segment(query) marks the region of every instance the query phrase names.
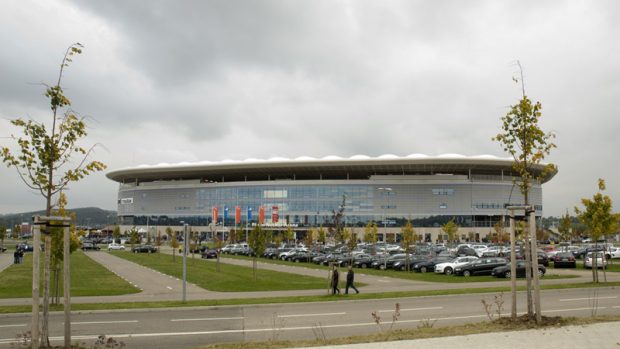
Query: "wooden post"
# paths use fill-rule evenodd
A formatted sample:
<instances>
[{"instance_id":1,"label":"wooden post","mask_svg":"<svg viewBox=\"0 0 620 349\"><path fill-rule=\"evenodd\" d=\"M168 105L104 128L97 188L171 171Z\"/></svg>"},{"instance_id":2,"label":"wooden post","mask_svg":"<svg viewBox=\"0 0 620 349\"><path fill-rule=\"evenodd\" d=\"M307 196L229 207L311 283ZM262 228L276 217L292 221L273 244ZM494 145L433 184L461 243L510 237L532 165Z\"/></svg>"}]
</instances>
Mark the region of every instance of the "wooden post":
<instances>
[{"instance_id":1,"label":"wooden post","mask_svg":"<svg viewBox=\"0 0 620 349\"><path fill-rule=\"evenodd\" d=\"M512 298L511 302L511 316L512 320L516 320L517 314L517 305L516 298L517 300L516 291L516 264L515 241L515 228L514 211L510 211L510 241L511 275L511 294Z\"/></svg>"},{"instance_id":2,"label":"wooden post","mask_svg":"<svg viewBox=\"0 0 620 349\"><path fill-rule=\"evenodd\" d=\"M31 339L32 349L39 349L39 293L40 271L40 225L38 216L34 216L33 255L32 278L32 306Z\"/></svg>"},{"instance_id":3,"label":"wooden post","mask_svg":"<svg viewBox=\"0 0 620 349\"><path fill-rule=\"evenodd\" d=\"M537 325L541 323L541 315L540 293L540 289L538 267L538 257L537 244L536 227L535 212L533 206L529 213L530 226L531 254L532 274L534 285L534 302L536 321Z\"/></svg>"}]
</instances>

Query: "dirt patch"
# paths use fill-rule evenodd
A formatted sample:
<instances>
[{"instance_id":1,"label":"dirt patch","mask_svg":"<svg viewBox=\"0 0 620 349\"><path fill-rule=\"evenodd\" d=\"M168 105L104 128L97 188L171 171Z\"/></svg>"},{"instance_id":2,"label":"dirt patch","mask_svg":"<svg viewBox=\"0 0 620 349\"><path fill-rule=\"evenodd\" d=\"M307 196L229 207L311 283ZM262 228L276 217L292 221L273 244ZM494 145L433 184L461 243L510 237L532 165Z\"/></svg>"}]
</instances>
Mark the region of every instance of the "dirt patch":
<instances>
[{"instance_id":1,"label":"dirt patch","mask_svg":"<svg viewBox=\"0 0 620 349\"><path fill-rule=\"evenodd\" d=\"M537 325L535 317L527 315L522 315L513 320L509 317L504 317L494 320L493 323L503 326L508 327L514 327L515 329L524 328L535 328L555 326L561 326L566 324L567 320L564 318L557 316L541 316L541 323Z\"/></svg>"}]
</instances>

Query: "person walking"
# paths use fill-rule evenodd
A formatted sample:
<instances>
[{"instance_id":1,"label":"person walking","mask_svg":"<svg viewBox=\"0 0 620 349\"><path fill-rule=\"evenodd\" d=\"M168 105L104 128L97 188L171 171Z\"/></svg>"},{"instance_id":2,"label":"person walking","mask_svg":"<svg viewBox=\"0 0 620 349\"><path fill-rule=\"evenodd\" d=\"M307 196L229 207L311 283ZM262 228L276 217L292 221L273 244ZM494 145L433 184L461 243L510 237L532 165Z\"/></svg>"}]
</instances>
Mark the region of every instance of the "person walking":
<instances>
[{"instance_id":1,"label":"person walking","mask_svg":"<svg viewBox=\"0 0 620 349\"><path fill-rule=\"evenodd\" d=\"M340 289L338 288L339 278L339 274L337 266L334 265L332 276L332 293L333 295L340 294Z\"/></svg>"},{"instance_id":2,"label":"person walking","mask_svg":"<svg viewBox=\"0 0 620 349\"><path fill-rule=\"evenodd\" d=\"M356 294L359 294L359 290L355 287L353 283L354 281L354 271L352 270L352 266L349 265L348 268L346 283L345 294L348 294L349 287L356 291Z\"/></svg>"}]
</instances>

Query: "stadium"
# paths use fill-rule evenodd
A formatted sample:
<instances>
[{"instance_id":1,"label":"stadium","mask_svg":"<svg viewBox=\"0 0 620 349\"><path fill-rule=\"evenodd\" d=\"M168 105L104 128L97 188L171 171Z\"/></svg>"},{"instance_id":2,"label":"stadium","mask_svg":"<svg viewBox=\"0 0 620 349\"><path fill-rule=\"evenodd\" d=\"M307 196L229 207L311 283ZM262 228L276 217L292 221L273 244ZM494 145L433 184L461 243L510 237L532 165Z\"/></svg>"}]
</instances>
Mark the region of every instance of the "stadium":
<instances>
[{"instance_id":1,"label":"stadium","mask_svg":"<svg viewBox=\"0 0 620 349\"><path fill-rule=\"evenodd\" d=\"M446 238L439 229L441 225L452 219L459 225L459 240L483 240L491 234L494 226L506 213L506 205L523 205L524 199L514 181L516 174L512 168L513 158L501 158L489 155L469 156L450 154L435 156L413 154L408 156L383 155L378 157L358 155L347 158L332 156L321 158L301 157L293 159L280 158L211 162L147 165L115 170L107 173L108 178L119 183L118 200L118 220L123 229L137 228L150 234L153 230L168 227L180 231L184 223L205 234L250 228L257 223L276 231L293 227L299 239L309 228L331 225L334 212L342 211L343 223L359 236L369 221L377 222L380 239L392 234L395 238L403 225L410 221L425 241L441 241ZM554 177L557 171L545 174L540 182L533 183L529 196L537 217L543 216L542 185ZM541 164L533 168L535 175L542 174L545 166Z\"/></svg>"}]
</instances>

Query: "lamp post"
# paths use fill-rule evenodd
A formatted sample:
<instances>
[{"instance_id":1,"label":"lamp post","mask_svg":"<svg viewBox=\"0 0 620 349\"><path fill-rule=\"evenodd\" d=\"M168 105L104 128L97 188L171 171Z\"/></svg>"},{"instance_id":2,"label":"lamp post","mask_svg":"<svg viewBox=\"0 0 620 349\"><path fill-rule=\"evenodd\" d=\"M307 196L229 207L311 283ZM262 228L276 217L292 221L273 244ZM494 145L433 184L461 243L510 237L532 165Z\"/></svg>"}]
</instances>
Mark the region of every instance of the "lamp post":
<instances>
[{"instance_id":1,"label":"lamp post","mask_svg":"<svg viewBox=\"0 0 620 349\"><path fill-rule=\"evenodd\" d=\"M180 222L183 224L184 230L184 235L183 242L184 246L183 251L183 273L182 278L183 276L182 295L182 303L186 303L186 289L187 267L187 250L188 246L187 242L188 234L188 224L183 222Z\"/></svg>"},{"instance_id":2,"label":"lamp post","mask_svg":"<svg viewBox=\"0 0 620 349\"><path fill-rule=\"evenodd\" d=\"M389 207L389 199L392 191L392 187L378 187L377 190L388 194L383 194L388 196L387 203L388 203L387 207L384 208L383 212L384 234L384 244L388 243L387 242L387 223L386 216L387 210ZM384 270L387 269L387 256L386 254L387 250L384 250Z\"/></svg>"}]
</instances>

